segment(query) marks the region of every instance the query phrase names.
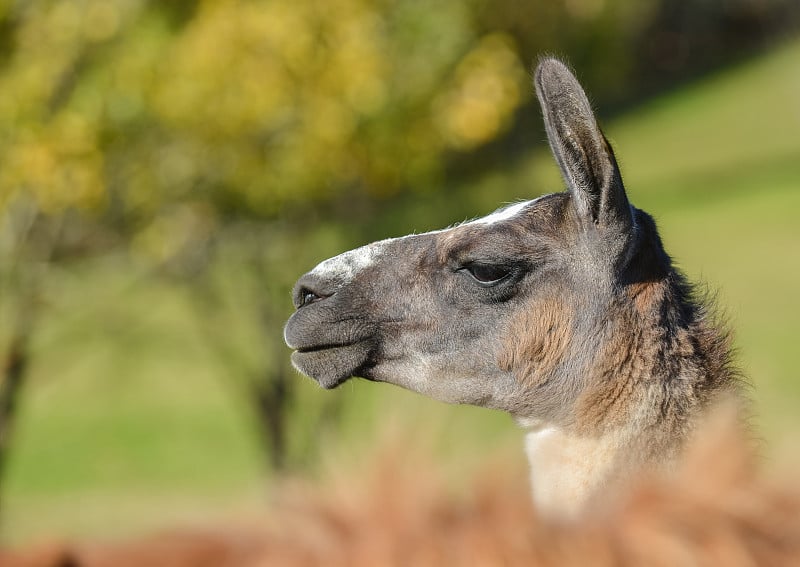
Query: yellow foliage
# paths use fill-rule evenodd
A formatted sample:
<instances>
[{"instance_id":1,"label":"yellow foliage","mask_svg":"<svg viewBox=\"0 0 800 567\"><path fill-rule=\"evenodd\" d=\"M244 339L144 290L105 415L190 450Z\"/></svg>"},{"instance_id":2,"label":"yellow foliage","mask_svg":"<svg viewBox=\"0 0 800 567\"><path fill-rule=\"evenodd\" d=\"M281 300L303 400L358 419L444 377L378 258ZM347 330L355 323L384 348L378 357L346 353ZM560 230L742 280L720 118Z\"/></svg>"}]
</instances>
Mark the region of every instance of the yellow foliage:
<instances>
[{"instance_id":1,"label":"yellow foliage","mask_svg":"<svg viewBox=\"0 0 800 567\"><path fill-rule=\"evenodd\" d=\"M154 0L33 0L15 6L14 48L0 74L0 122L9 128L0 139L0 199L3 204L22 192L31 194L48 214L74 207L90 210L113 200L116 210L142 219L157 214L172 202L205 200L262 214L275 214L287 203L329 198L342 189L355 187L379 195L424 182L440 168L441 155L449 148L472 149L498 136L519 104L524 74L513 41L497 33L476 39L459 1L442 1L436 18L453 14L449 28L420 25L433 16L427 7L408 2L386 3L375 0L205 0L183 14L174 15L172 5ZM413 34L397 23L406 20Z\"/></svg>"},{"instance_id":2,"label":"yellow foliage","mask_svg":"<svg viewBox=\"0 0 800 567\"><path fill-rule=\"evenodd\" d=\"M475 47L458 65L453 86L434 102L434 112L439 129L449 144L459 149L468 149L494 138L508 122L513 112L520 105L521 87L525 77L525 73L516 53L512 38L502 34L491 34L481 39Z\"/></svg>"},{"instance_id":3,"label":"yellow foliage","mask_svg":"<svg viewBox=\"0 0 800 567\"><path fill-rule=\"evenodd\" d=\"M105 196L105 190L102 169L103 162L101 153L96 146L91 129L79 115L65 114L53 121L51 127L37 132L27 132L6 153L3 167L0 171L0 184L4 189L4 202L21 190L32 195L43 212L53 215L77 203L86 208L93 208L102 204Z\"/></svg>"},{"instance_id":4,"label":"yellow foliage","mask_svg":"<svg viewBox=\"0 0 800 567\"><path fill-rule=\"evenodd\" d=\"M161 215L157 217L135 236L131 243L131 251L135 257L148 261L164 262L177 255L184 247L193 246L199 241L207 238L213 229L214 223L212 212L202 205L195 203L187 203L172 209L168 209Z\"/></svg>"},{"instance_id":5,"label":"yellow foliage","mask_svg":"<svg viewBox=\"0 0 800 567\"><path fill-rule=\"evenodd\" d=\"M85 24L83 28L84 36L90 41L104 41L109 39L117 33L120 23L120 16L118 7L112 2L105 0L95 0L88 5L85 15Z\"/></svg>"}]
</instances>

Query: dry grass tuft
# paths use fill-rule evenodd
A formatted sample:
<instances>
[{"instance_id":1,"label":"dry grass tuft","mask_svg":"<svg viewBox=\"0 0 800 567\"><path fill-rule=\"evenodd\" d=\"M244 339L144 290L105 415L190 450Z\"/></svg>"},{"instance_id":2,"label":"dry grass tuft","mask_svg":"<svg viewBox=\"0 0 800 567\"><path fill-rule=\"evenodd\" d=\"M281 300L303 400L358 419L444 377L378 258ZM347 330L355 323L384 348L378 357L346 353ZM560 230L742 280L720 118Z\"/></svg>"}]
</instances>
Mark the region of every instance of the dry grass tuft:
<instances>
[{"instance_id":1,"label":"dry grass tuft","mask_svg":"<svg viewBox=\"0 0 800 567\"><path fill-rule=\"evenodd\" d=\"M0 556L2 567L123 567L139 565L174 567L227 566L233 567L292 566L509 565L547 566L562 565L631 566L720 565L731 566L800 565L800 486L791 479L771 480L759 471L752 446L730 420L720 419L708 426L702 438L692 445L683 464L669 476L640 478L627 491L575 522L556 524L537 517L530 502L525 469L497 462L472 479L467 496L451 489L428 460L398 444L391 444L370 465L328 475L326 482L288 481L261 525L246 528L170 533L127 543L52 545Z\"/></svg>"}]
</instances>

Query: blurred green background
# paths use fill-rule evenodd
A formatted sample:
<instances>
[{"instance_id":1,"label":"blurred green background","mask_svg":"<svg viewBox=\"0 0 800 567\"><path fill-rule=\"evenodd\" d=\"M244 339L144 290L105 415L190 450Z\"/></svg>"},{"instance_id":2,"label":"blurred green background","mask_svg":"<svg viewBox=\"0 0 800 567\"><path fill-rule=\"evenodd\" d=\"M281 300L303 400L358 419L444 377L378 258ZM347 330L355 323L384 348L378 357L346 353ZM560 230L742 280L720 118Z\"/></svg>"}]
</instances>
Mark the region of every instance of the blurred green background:
<instances>
[{"instance_id":1,"label":"blurred green background","mask_svg":"<svg viewBox=\"0 0 800 567\"><path fill-rule=\"evenodd\" d=\"M322 460L345 459L380 442L387 429L428 442L455 471L465 471L491 451L507 450L521 460L521 431L505 416L482 409L443 406L391 387L351 381L335 392L323 392L290 369L281 326L292 310L288 291L296 278L324 258L374 239L433 229L488 212L505 202L560 190L529 83L531 66L542 52L566 56L587 88L618 152L631 200L656 216L669 251L691 277L709 283L736 332L741 364L753 381L760 433L775 447L791 447L800 422L800 357L796 343L800 335L800 5L794 0L436 0L208 0L0 0L0 463L0 541L15 544L56 536L90 538L119 537L210 518L257 514L276 474L313 474Z\"/></svg>"}]
</instances>

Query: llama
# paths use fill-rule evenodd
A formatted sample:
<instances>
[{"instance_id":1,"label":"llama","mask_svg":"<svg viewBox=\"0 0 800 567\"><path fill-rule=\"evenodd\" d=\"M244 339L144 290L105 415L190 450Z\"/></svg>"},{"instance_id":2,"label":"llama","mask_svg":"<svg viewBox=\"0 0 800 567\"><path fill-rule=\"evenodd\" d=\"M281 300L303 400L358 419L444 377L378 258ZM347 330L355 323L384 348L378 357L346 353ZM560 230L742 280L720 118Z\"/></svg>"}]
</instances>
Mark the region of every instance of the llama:
<instances>
[{"instance_id":1,"label":"llama","mask_svg":"<svg viewBox=\"0 0 800 567\"><path fill-rule=\"evenodd\" d=\"M334 388L353 376L394 384L445 402L467 404L508 411L525 429L534 504L544 514L572 517L637 469L669 467L715 400L738 392L738 376L732 368L728 334L718 328L664 250L652 217L629 204L614 153L598 125L584 91L566 65L549 57L540 62L533 78L550 145L568 190L508 206L487 216L445 229L375 242L324 261L299 279L292 294L296 309L283 331L295 367L325 388Z\"/></svg>"}]
</instances>

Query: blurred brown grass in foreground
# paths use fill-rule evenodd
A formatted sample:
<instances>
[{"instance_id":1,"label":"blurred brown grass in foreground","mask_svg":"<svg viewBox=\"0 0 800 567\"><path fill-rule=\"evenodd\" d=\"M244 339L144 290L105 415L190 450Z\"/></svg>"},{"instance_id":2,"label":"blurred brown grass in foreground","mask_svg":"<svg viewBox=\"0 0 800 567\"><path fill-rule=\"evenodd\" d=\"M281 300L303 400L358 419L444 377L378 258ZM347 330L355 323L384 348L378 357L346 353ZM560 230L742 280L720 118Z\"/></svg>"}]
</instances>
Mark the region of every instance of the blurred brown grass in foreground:
<instances>
[{"instance_id":1,"label":"blurred brown grass in foreground","mask_svg":"<svg viewBox=\"0 0 800 567\"><path fill-rule=\"evenodd\" d=\"M432 462L402 444L388 443L368 467L348 466L320 482L288 481L261 524L178 531L122 543L56 543L0 555L2 567L123 567L145 565L171 567L287 565L291 566L490 565L665 565L742 565L800 565L800 487L787 476L771 477L760 470L751 444L729 420L716 420L690 449L683 464L669 477L644 477L631 484L627 492L572 523L553 523L537 517L530 503L525 469L494 462L466 483L468 494L459 496L445 485Z\"/></svg>"}]
</instances>

